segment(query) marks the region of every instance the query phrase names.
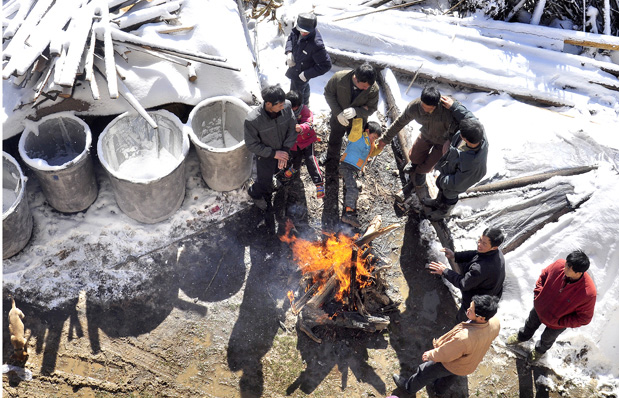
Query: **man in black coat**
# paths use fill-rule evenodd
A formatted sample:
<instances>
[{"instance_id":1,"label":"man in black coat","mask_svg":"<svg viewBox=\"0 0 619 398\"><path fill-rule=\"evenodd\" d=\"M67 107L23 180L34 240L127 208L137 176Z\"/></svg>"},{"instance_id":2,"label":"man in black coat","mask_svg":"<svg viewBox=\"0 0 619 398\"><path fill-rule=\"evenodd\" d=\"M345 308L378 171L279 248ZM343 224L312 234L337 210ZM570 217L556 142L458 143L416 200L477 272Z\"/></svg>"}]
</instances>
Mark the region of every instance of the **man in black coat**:
<instances>
[{"instance_id":1,"label":"man in black coat","mask_svg":"<svg viewBox=\"0 0 619 398\"><path fill-rule=\"evenodd\" d=\"M313 78L324 74L330 70L332 66L330 58L326 50L320 33L316 28L317 22L316 15L309 13L299 14L296 25L292 30L286 42L285 51L287 58L286 62L289 67L285 75L291 80L290 90L298 92L302 98L303 104L309 106L310 89L309 80Z\"/></svg>"},{"instance_id":2,"label":"man in black coat","mask_svg":"<svg viewBox=\"0 0 619 398\"><path fill-rule=\"evenodd\" d=\"M497 228L487 228L478 240L476 251L470 251L454 252L447 248L442 249L448 259L453 260L460 265L461 273L456 272L440 262L431 262L428 267L432 274L441 275L451 283L462 291L462 303L456 317L457 322L463 322L467 320L466 311L470 305L472 297L476 295L490 295L501 299L505 277L505 262L504 257L499 247L505 240L502 231Z\"/></svg>"},{"instance_id":3,"label":"man in black coat","mask_svg":"<svg viewBox=\"0 0 619 398\"><path fill-rule=\"evenodd\" d=\"M434 169L441 173L436 180L436 185L439 189L436 199L426 198L422 202L433 210L425 215L430 220L437 221L450 215L453 208L458 201L459 195L481 180L486 173L486 166L488 154L488 143L483 126L477 118L468 118L460 121L459 130L454 136L448 149L439 160Z\"/></svg>"}]
</instances>

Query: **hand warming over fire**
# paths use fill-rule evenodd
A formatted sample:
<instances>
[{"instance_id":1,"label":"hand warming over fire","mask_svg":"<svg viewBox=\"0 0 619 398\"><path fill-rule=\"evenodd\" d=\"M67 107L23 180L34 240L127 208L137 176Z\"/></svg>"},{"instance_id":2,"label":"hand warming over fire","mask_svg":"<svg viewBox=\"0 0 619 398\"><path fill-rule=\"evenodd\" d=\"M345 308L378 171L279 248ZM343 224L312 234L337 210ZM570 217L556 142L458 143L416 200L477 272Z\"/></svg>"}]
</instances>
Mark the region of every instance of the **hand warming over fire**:
<instances>
[{"instance_id":1,"label":"hand warming over fire","mask_svg":"<svg viewBox=\"0 0 619 398\"><path fill-rule=\"evenodd\" d=\"M442 275L445 269L447 269L447 266L446 266L440 262L431 262L428 266L429 269L432 274Z\"/></svg>"}]
</instances>

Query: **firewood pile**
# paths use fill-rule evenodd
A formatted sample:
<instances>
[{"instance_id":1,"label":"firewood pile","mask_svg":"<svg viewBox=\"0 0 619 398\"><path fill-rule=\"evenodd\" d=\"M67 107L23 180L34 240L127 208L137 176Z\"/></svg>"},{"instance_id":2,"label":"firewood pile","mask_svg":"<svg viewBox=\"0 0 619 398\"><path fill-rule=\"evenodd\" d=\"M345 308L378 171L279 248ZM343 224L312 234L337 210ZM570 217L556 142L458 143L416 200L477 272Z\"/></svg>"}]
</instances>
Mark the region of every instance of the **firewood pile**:
<instances>
[{"instance_id":1,"label":"firewood pile","mask_svg":"<svg viewBox=\"0 0 619 398\"><path fill-rule=\"evenodd\" d=\"M393 301L386 293L388 286L383 272L391 267L387 265L380 265L380 261L374 255L370 244L372 240L401 226L396 224L381 228L381 217L377 215L371 223L365 234L356 240L341 234L337 236L329 235L324 242L315 242L299 239L290 233L291 227L281 239L292 246L294 257L303 273L300 289L304 293L296 300L292 291L288 292L294 314L298 315L298 328L319 344L323 341L313 333L313 328L318 326L327 327L355 329L371 332L386 329L390 322L387 313L397 310L399 303Z\"/></svg>"},{"instance_id":2,"label":"firewood pile","mask_svg":"<svg viewBox=\"0 0 619 398\"><path fill-rule=\"evenodd\" d=\"M12 79L12 83L27 90L14 110L20 109L26 106L37 107L45 101L71 97L75 87L82 81L89 85L94 100L100 99L100 92L95 75L99 75L105 80L110 98L115 99L122 95L155 129L156 125L123 82L124 77L117 65L118 61L126 61L129 52L136 51L148 54L158 61L164 60L186 68L189 81L197 79L195 62L233 70L240 70L227 64L225 58L206 54L177 45L173 46L147 40L132 33L146 23L163 22L171 26L157 31L163 35L193 30L194 26L183 26L179 15L184 0L9 0L3 2L3 79Z\"/></svg>"}]
</instances>

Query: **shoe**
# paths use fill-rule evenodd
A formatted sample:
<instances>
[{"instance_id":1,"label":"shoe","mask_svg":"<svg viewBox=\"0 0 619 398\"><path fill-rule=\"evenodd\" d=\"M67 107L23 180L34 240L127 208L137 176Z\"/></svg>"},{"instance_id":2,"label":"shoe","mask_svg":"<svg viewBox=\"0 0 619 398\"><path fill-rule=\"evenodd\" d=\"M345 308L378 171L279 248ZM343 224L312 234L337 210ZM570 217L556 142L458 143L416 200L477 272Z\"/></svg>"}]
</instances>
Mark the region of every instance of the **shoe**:
<instances>
[{"instance_id":1,"label":"shoe","mask_svg":"<svg viewBox=\"0 0 619 398\"><path fill-rule=\"evenodd\" d=\"M324 184L316 184L316 198L319 199L324 199L325 193L325 191Z\"/></svg>"},{"instance_id":2,"label":"shoe","mask_svg":"<svg viewBox=\"0 0 619 398\"><path fill-rule=\"evenodd\" d=\"M448 207L442 208L442 207L434 209L431 211L425 213L425 216L428 220L433 221L439 221L446 218L450 216L454 206L446 206Z\"/></svg>"},{"instance_id":3,"label":"shoe","mask_svg":"<svg viewBox=\"0 0 619 398\"><path fill-rule=\"evenodd\" d=\"M414 176L414 183L415 187L423 187L425 184L426 186L426 174L417 174L417 172Z\"/></svg>"},{"instance_id":4,"label":"shoe","mask_svg":"<svg viewBox=\"0 0 619 398\"><path fill-rule=\"evenodd\" d=\"M406 198L404 194L403 190L401 190L394 194L394 198L397 203L405 203L403 202L407 199Z\"/></svg>"},{"instance_id":5,"label":"shoe","mask_svg":"<svg viewBox=\"0 0 619 398\"><path fill-rule=\"evenodd\" d=\"M258 199L253 199L254 205L260 209L264 211L266 210L268 206L267 202L264 198L260 198Z\"/></svg>"},{"instance_id":6,"label":"shoe","mask_svg":"<svg viewBox=\"0 0 619 398\"><path fill-rule=\"evenodd\" d=\"M437 200L429 197L428 198L424 198L422 202L424 206L430 207L434 209L435 209L439 208L439 204Z\"/></svg>"},{"instance_id":7,"label":"shoe","mask_svg":"<svg viewBox=\"0 0 619 398\"><path fill-rule=\"evenodd\" d=\"M298 171L294 169L295 168L291 166L285 171L284 176L284 177L289 179L293 177L293 175Z\"/></svg>"},{"instance_id":8,"label":"shoe","mask_svg":"<svg viewBox=\"0 0 619 398\"><path fill-rule=\"evenodd\" d=\"M506 341L506 345L515 345L520 343L520 341L518 338L518 334L516 333L509 336Z\"/></svg>"},{"instance_id":9,"label":"shoe","mask_svg":"<svg viewBox=\"0 0 619 398\"><path fill-rule=\"evenodd\" d=\"M413 164L410 162L409 162L404 166L403 171L405 173L412 173L416 170L417 166L417 164Z\"/></svg>"},{"instance_id":10,"label":"shoe","mask_svg":"<svg viewBox=\"0 0 619 398\"><path fill-rule=\"evenodd\" d=\"M350 225L357 228L361 227L361 223L359 222L357 218L356 211L354 210L349 210L347 209L341 219L341 221Z\"/></svg>"},{"instance_id":11,"label":"shoe","mask_svg":"<svg viewBox=\"0 0 619 398\"><path fill-rule=\"evenodd\" d=\"M395 383L397 387L405 391L408 391L407 387L408 383L408 379L405 378L397 374L393 374L392 376Z\"/></svg>"},{"instance_id":12,"label":"shoe","mask_svg":"<svg viewBox=\"0 0 619 398\"><path fill-rule=\"evenodd\" d=\"M535 362L540 359L543 354L544 353L540 353L534 348L530 353L528 357L529 362Z\"/></svg>"}]
</instances>

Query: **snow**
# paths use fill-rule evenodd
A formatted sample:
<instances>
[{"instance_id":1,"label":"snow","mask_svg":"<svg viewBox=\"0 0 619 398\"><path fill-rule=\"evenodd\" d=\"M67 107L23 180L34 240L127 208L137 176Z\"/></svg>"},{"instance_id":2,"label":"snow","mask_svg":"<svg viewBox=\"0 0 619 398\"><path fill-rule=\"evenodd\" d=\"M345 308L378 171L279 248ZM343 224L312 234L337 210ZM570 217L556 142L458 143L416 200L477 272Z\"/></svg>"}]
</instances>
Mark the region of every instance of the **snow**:
<instances>
[{"instance_id":1,"label":"snow","mask_svg":"<svg viewBox=\"0 0 619 398\"><path fill-rule=\"evenodd\" d=\"M487 181L514 177L562 168L597 164L597 169L579 176L555 177L541 186L563 183L574 188L567 197L571 204L583 202L578 209L543 227L515 250L506 255L507 277L499 314L502 324L501 341L521 327L532 305L534 284L543 268L581 247L591 259L590 274L596 282L599 297L591 324L566 331L540 361L565 378L585 386L592 378L609 394L619 394L619 342L614 331L619 327L619 134L619 93L588 81L597 81L616 85L618 80L598 67L618 68L605 57L597 59L563 52L550 28L512 24L501 29L502 23L470 18L459 20L407 11L388 11L336 22L332 20L368 10L355 2L289 1L277 11L284 24L285 36L279 35L277 23L269 21L258 22L256 40L262 83L281 84L287 91L283 45L297 13L314 10L318 15L318 26L329 49L362 60L371 59L413 72L421 66L421 72L494 88L497 92L457 91L450 85L438 85L440 91L463 102L484 124L490 145ZM34 289L53 298L46 305L53 307L73 298L82 290L100 292L109 287L108 295L131 292L137 280L149 277L128 266L123 270L99 269L122 262L139 247L140 253L152 250L179 238L188 219L197 230L245 207L247 196L242 188L228 193L211 192L200 179L197 156L192 148L187 159L188 191L182 207L167 221L153 225L139 224L123 214L116 206L109 180L99 175L100 197L87 211L76 215L53 214L38 189L36 178L28 181L29 200L35 220L35 236L23 252L3 263L4 288ZM145 24L138 33L148 39L181 42L189 48L227 57L230 63L241 67L242 72L234 73L198 64L198 84L188 83L184 68L156 60L142 53L130 52L127 63L117 63L126 77L125 83L147 109L154 101L196 103L215 95L233 95L249 103L259 91L235 3L186 1L183 6L183 25L196 23L193 33L171 36L158 34L161 24ZM533 187L516 191L461 199L450 222L457 250L474 248L476 239L493 219L483 217L537 194ZM3 81L3 137L17 135L27 111L12 111L21 93L7 81ZM311 108L314 114L329 113L322 90L337 66L327 74L311 80ZM531 94L571 106L540 107L520 102L500 91L506 89L521 95ZM73 266L41 265L63 249L69 239L83 242L77 250L68 254ZM87 114L100 115L126 112L125 100L95 102ZM405 94L410 81L399 81L396 97L400 109L419 96L422 88L416 84ZM92 257L89 247L103 245L110 248L104 259ZM76 90L78 97L91 102L89 90L82 86ZM433 246L436 258L445 262L436 242ZM432 235L430 224L424 224L422 233ZM98 80L104 99L107 95L103 82ZM471 222L464 225L456 220L468 218ZM417 133L419 126L413 123L409 127ZM395 77L387 72L388 81L395 82ZM381 98L380 112L386 112ZM391 156L390 150L379 156Z\"/></svg>"}]
</instances>

